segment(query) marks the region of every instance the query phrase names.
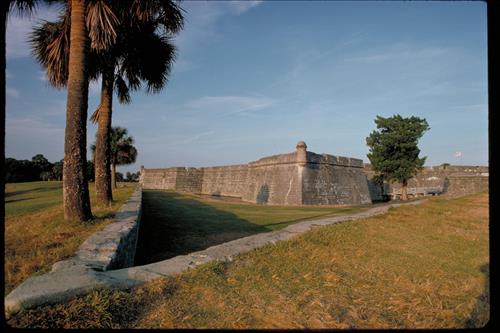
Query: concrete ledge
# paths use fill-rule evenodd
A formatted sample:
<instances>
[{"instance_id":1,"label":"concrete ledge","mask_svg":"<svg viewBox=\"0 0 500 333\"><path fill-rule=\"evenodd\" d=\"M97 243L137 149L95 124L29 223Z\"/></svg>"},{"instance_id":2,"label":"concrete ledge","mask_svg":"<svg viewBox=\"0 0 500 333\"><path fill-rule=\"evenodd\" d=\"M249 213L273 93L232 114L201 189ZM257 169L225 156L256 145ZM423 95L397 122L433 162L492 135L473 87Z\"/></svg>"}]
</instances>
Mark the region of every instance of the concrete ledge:
<instances>
[{"instance_id":1,"label":"concrete ledge","mask_svg":"<svg viewBox=\"0 0 500 333\"><path fill-rule=\"evenodd\" d=\"M170 259L146 265L105 271L99 271L93 268L95 261L90 261L84 266L81 261L66 261L62 267L42 276L29 278L8 295L5 299L5 309L7 317L16 312L45 304L64 302L75 296L84 294L95 288L127 289L155 279L179 273L214 260L225 261L232 261L235 256L269 244L275 244L279 241L288 240L317 227L367 218L387 212L389 208L404 205L404 203L399 203L375 207L360 213L305 221L293 224L281 230L253 235L210 247L204 250L185 255L180 255ZM407 203L413 205L422 204L426 199Z\"/></svg>"},{"instance_id":2,"label":"concrete ledge","mask_svg":"<svg viewBox=\"0 0 500 333\"><path fill-rule=\"evenodd\" d=\"M5 297L5 308L6 314L48 303L57 303L87 292L97 286L110 287L120 284L120 281L110 281L110 277L104 276L98 273L109 269L131 267L134 262L142 209L142 188L138 187L124 205L119 209L114 218L114 222L108 225L102 230L92 235L84 241L72 258L54 263L51 272L40 276L28 278Z\"/></svg>"},{"instance_id":3,"label":"concrete ledge","mask_svg":"<svg viewBox=\"0 0 500 333\"><path fill-rule=\"evenodd\" d=\"M74 266L83 266L92 268L99 271L105 271L111 269L129 267L133 265L134 261L141 215L142 211L142 190L139 186L127 201L119 210L115 215L114 222L108 225L102 230L94 234L84 241L76 253L75 257L55 263L52 268L52 272L67 269Z\"/></svg>"}]
</instances>

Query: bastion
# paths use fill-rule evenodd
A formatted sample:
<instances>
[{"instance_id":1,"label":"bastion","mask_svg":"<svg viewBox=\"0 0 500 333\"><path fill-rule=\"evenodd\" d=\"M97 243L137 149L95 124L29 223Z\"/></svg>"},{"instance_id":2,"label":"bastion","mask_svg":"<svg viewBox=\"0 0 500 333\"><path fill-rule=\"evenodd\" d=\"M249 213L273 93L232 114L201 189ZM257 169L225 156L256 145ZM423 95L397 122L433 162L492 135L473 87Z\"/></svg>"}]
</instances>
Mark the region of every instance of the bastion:
<instances>
[{"instance_id":1,"label":"bastion","mask_svg":"<svg viewBox=\"0 0 500 333\"><path fill-rule=\"evenodd\" d=\"M157 169L147 169L141 166L140 181L144 189L159 189L216 196L238 197L243 201L260 204L283 205L347 205L371 203L370 193L362 159L315 153L308 151L305 142L301 141L297 144L295 152L265 157L247 164L197 168L176 167Z\"/></svg>"}]
</instances>

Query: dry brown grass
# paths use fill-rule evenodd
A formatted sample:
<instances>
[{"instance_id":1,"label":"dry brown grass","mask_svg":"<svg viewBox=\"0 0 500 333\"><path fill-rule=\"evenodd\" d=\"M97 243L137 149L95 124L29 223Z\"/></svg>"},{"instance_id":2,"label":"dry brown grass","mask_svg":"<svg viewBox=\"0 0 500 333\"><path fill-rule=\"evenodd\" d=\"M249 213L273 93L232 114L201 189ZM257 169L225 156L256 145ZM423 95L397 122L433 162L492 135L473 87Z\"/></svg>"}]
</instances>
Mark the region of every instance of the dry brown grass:
<instances>
[{"instance_id":1,"label":"dry brown grass","mask_svg":"<svg viewBox=\"0 0 500 333\"><path fill-rule=\"evenodd\" d=\"M93 186L91 186L91 202L95 219L86 223L81 223L64 221L63 215L61 182L34 182L19 184L7 184L6 192L8 197L6 204L7 215L5 221L5 290L6 294L31 275L42 274L50 270L53 263L71 257L83 241L93 233L101 229L112 220L113 215L130 196L134 188L128 185L119 188L114 194L114 201L111 207L95 207ZM41 193L40 189L49 189ZM40 200L44 200L44 204L39 204Z\"/></svg>"},{"instance_id":2,"label":"dry brown grass","mask_svg":"<svg viewBox=\"0 0 500 333\"><path fill-rule=\"evenodd\" d=\"M481 194L458 199L434 198L420 206L391 209L388 214L364 220L319 228L294 239L258 249L238 257L231 263L213 262L180 275L153 282L127 292L98 291L91 295L74 299L70 304L44 307L22 313L10 321L11 325L25 327L88 327L88 321L96 327L171 328L458 328L483 326L489 318L488 195ZM85 310L93 316L79 316L75 310L91 303Z\"/></svg>"}]
</instances>

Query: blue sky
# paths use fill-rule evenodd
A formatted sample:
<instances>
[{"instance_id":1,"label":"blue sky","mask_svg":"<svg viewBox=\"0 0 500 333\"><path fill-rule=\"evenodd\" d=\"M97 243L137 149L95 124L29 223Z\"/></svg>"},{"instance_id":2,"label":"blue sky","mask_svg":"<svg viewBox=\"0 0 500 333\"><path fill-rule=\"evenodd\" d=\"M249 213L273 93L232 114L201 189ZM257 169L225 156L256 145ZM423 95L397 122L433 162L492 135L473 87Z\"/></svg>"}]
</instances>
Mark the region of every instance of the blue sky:
<instances>
[{"instance_id":1,"label":"blue sky","mask_svg":"<svg viewBox=\"0 0 500 333\"><path fill-rule=\"evenodd\" d=\"M151 95L138 91L132 97L132 103L124 106L114 101L113 125L126 127L135 139L139 154L136 164L118 168L121 172L138 170L140 164L149 167L189 166L197 167L246 163L264 156L295 151L296 142L304 139L310 151L360 158L368 162L365 138L375 129L375 115L387 116L396 115L425 117L431 128L420 141L421 155L427 156L426 165L453 164L488 165L488 125L486 4L481 2L233 2L183 2L182 7L187 10L185 28L174 40L179 52L167 86L160 94ZM52 161L63 159L66 92L49 86L40 67L30 55L26 34L40 18L51 19L56 18L57 7L41 7L31 19L10 16L7 30L7 81L6 156L27 160L40 152ZM99 81L90 86L89 115L97 108L99 98ZM94 142L96 127L88 122L88 145ZM457 150L462 152L462 160L454 156Z\"/></svg>"}]
</instances>

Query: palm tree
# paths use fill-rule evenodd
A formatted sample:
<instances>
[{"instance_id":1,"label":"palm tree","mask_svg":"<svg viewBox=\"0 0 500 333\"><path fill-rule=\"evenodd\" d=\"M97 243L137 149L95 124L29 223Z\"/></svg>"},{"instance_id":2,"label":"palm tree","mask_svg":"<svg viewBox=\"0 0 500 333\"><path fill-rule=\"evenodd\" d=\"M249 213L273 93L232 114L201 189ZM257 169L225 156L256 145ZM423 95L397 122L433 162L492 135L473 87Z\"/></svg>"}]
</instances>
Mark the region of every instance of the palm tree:
<instances>
[{"instance_id":1,"label":"palm tree","mask_svg":"<svg viewBox=\"0 0 500 333\"><path fill-rule=\"evenodd\" d=\"M117 30L115 43L105 51L96 52L92 47L89 55L91 66L90 77L96 80L100 74L102 78L101 103L91 118L91 122L98 123L95 158L96 174L96 188L98 204L109 204L112 199L110 167L110 136L113 92L114 88L121 103L130 103L130 91L140 89L142 81L145 81L149 92L158 92L165 86L170 69L175 57L175 48L170 41L170 34L179 31L183 24L182 8L169 0L162 1L124 1L119 3L127 6L113 8L113 12L118 14L113 18L121 23ZM36 57L42 65L48 69L49 81L56 86L64 86L67 76L67 64L63 59L67 58L68 40L67 16L61 16L57 22L46 22L34 30L32 37L33 51Z\"/></svg>"},{"instance_id":2,"label":"palm tree","mask_svg":"<svg viewBox=\"0 0 500 333\"><path fill-rule=\"evenodd\" d=\"M132 136L128 136L128 132L126 128L118 127L112 127L110 133L110 152L111 150L110 159L111 165L112 185L115 190L117 188L116 181L116 165L125 165L135 163L137 156L137 150L134 146L134 140ZM95 157L96 148L96 144L91 145L91 149ZM96 142L98 137L96 132Z\"/></svg>"},{"instance_id":3,"label":"palm tree","mask_svg":"<svg viewBox=\"0 0 500 333\"><path fill-rule=\"evenodd\" d=\"M182 9L172 1L128 1L129 6L119 7L126 9L120 12L121 29L117 33L117 42L100 58L98 63L102 77L101 103L91 118L91 122L98 123L95 156L96 180L96 189L98 202L102 204L110 203L112 199L112 193L111 186L116 189L116 182L113 171L110 176L110 137L112 122L112 111L113 89L115 85L120 103L130 103L130 90L138 90L141 86L141 81L145 81L149 92L158 92L165 86L175 55L175 47L171 44L169 35L178 32L183 25Z\"/></svg>"},{"instance_id":4,"label":"palm tree","mask_svg":"<svg viewBox=\"0 0 500 333\"><path fill-rule=\"evenodd\" d=\"M67 93L67 101L63 174L63 192L64 214L65 219L70 220L86 221L92 218L86 172L86 127L88 92L88 73L86 69L88 48L88 41L87 28L85 22L85 13L87 9L87 0L71 0L70 20L70 44L68 64Z\"/></svg>"},{"instance_id":5,"label":"palm tree","mask_svg":"<svg viewBox=\"0 0 500 333\"><path fill-rule=\"evenodd\" d=\"M103 51L113 44L116 38L116 28L119 23L111 9L104 0L71 0L66 3L66 8L59 22L60 29L58 34L53 24L49 36L57 37L47 50L47 62L41 65L46 65L49 81L56 87L67 86L67 105L65 134L63 184L64 219L71 220L85 221L92 218L89 196L88 183L85 172L86 168L86 128L89 72L88 61L88 52L90 46L97 51Z\"/></svg>"}]
</instances>

